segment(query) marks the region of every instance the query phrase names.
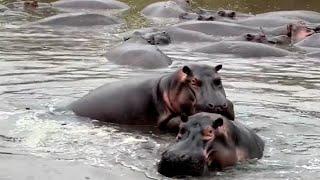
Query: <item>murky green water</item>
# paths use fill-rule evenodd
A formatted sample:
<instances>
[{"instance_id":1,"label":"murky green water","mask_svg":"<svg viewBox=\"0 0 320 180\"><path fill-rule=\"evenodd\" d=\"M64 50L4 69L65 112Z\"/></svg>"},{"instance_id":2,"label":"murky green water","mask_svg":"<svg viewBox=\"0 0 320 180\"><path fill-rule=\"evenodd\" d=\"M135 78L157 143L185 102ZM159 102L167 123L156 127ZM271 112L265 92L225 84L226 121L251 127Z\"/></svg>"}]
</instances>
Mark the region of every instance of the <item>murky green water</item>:
<instances>
[{"instance_id":1,"label":"murky green water","mask_svg":"<svg viewBox=\"0 0 320 180\"><path fill-rule=\"evenodd\" d=\"M85 169L92 168L117 174L122 167L122 179L162 178L156 171L156 163L159 159L159 153L172 140L173 136L160 134L150 129L121 127L114 125L98 125L84 118L79 118L68 112L56 111L55 107L61 107L82 96L91 90L105 83L131 77L156 74L173 71L181 65L191 63L203 63L211 65L222 63L224 67L221 72L228 97L234 102L237 119L254 129L266 142L264 157L258 161L240 165L215 175L216 179L320 179L320 60L304 57L264 58L253 59L235 58L231 56L212 55L192 53L187 49L181 48L163 47L164 52L174 59L174 63L169 68L154 70L145 70L115 65L107 61L104 55L112 47L121 41L123 33L105 28L21 28L24 24L42 17L26 14L12 19L1 19L0 32L0 162L0 179L19 179L40 168L54 166L70 167L64 164L52 165L52 161L80 163L78 164L89 166L83 169L76 167L74 173L84 179L93 177L84 173ZM288 0L276 1L230 1L200 0L196 3L205 7L216 8L220 7L254 13L282 9L307 9L320 10L320 1L292 1ZM126 16L130 28L148 25L136 12L151 1L132 0L128 3L136 6ZM66 172L62 168L56 172L45 171L52 174L53 179ZM44 159L42 163L34 160L34 156L38 159ZM18 160L13 163L7 159ZM21 162L27 162L24 167ZM101 174L97 179L103 179ZM29 165L34 161L36 165Z\"/></svg>"}]
</instances>

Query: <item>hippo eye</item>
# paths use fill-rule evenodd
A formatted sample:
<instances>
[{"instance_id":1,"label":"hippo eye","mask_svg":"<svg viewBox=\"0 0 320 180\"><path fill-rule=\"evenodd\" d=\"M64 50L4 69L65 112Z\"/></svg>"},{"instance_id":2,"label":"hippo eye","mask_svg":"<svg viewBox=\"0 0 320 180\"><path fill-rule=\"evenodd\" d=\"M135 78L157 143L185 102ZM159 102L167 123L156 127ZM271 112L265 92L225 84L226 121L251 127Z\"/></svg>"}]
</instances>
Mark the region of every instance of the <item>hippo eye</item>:
<instances>
[{"instance_id":1,"label":"hippo eye","mask_svg":"<svg viewBox=\"0 0 320 180\"><path fill-rule=\"evenodd\" d=\"M213 81L214 85L219 86L222 84L221 79L216 79Z\"/></svg>"},{"instance_id":2,"label":"hippo eye","mask_svg":"<svg viewBox=\"0 0 320 180\"><path fill-rule=\"evenodd\" d=\"M236 13L235 12L231 12L228 16L231 18L235 17L236 15Z\"/></svg>"},{"instance_id":3,"label":"hippo eye","mask_svg":"<svg viewBox=\"0 0 320 180\"><path fill-rule=\"evenodd\" d=\"M225 12L223 11L218 11L218 15L219 15L223 17L225 16Z\"/></svg>"}]
</instances>

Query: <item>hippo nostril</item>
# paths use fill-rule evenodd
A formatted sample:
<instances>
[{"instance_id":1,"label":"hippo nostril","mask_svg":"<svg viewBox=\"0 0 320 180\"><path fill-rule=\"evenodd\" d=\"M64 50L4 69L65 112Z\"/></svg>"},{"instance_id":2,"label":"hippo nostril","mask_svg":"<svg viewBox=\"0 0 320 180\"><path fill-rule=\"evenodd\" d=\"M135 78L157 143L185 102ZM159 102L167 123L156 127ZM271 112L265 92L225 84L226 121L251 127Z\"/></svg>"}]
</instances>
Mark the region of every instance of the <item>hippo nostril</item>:
<instances>
[{"instance_id":1,"label":"hippo nostril","mask_svg":"<svg viewBox=\"0 0 320 180\"><path fill-rule=\"evenodd\" d=\"M186 161L190 159L190 156L186 155L187 154L182 154L180 157L180 158L182 161Z\"/></svg>"},{"instance_id":2,"label":"hippo nostril","mask_svg":"<svg viewBox=\"0 0 320 180\"><path fill-rule=\"evenodd\" d=\"M209 108L214 108L214 105L210 103L208 104Z\"/></svg>"},{"instance_id":3,"label":"hippo nostril","mask_svg":"<svg viewBox=\"0 0 320 180\"><path fill-rule=\"evenodd\" d=\"M221 106L225 109L229 106L227 105L229 104L225 103Z\"/></svg>"}]
</instances>

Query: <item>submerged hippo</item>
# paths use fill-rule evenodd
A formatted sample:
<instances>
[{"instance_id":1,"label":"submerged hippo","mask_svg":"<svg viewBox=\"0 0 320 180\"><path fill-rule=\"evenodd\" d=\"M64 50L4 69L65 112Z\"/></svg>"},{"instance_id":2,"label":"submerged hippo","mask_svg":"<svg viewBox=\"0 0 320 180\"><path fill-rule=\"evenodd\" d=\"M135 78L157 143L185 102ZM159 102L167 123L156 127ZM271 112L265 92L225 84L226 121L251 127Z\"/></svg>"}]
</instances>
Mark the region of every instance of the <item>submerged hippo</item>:
<instances>
[{"instance_id":1,"label":"submerged hippo","mask_svg":"<svg viewBox=\"0 0 320 180\"><path fill-rule=\"evenodd\" d=\"M103 10L114 9L121 9L125 10L130 8L128 5L122 2L114 0L58 0L60 1L53 2L52 5L53 7L67 9L73 9L77 10L82 9Z\"/></svg>"},{"instance_id":2,"label":"submerged hippo","mask_svg":"<svg viewBox=\"0 0 320 180\"><path fill-rule=\"evenodd\" d=\"M191 1L189 0L171 0L167 1L164 1L158 2L151 4L146 7L141 11L143 15L150 17L167 18L179 18L181 15L182 14L186 13L191 7Z\"/></svg>"},{"instance_id":3,"label":"submerged hippo","mask_svg":"<svg viewBox=\"0 0 320 180\"><path fill-rule=\"evenodd\" d=\"M106 56L108 60L115 63L115 64L124 65L128 65L133 66L150 69L161 68L168 67L172 62L171 58L164 54L160 49L155 46L151 45L151 42L146 42L148 41L143 38L138 36L135 36L126 41L122 44L112 49L108 52Z\"/></svg>"},{"instance_id":4,"label":"submerged hippo","mask_svg":"<svg viewBox=\"0 0 320 180\"><path fill-rule=\"evenodd\" d=\"M222 112L221 109L226 109L228 105L225 92L218 71L222 68L222 64L215 67L204 65L192 65L185 66L172 73L158 77L142 79L133 79L107 84L92 91L82 98L72 103L69 107L76 115L87 117L101 121L125 124L156 125L161 129L165 129L169 120L174 117L180 116L183 121L186 121L188 116L200 112Z\"/></svg>"},{"instance_id":5,"label":"submerged hippo","mask_svg":"<svg viewBox=\"0 0 320 180\"><path fill-rule=\"evenodd\" d=\"M264 141L252 130L237 121L231 121L218 114L206 113L201 113L190 117L188 122L180 126L180 130L177 136L177 142L169 147L162 155L161 160L158 165L158 172L168 177L183 176L198 176L205 175L211 171L218 170L222 170L227 167L235 165L239 162L242 162L251 159L262 158L264 149Z\"/></svg>"},{"instance_id":6,"label":"submerged hippo","mask_svg":"<svg viewBox=\"0 0 320 180\"><path fill-rule=\"evenodd\" d=\"M190 30L204 33L209 35L218 36L238 36L247 33L256 33L260 32L260 28L254 27L250 27L242 25L227 22L211 21L187 21L189 22L180 23L173 26L183 29Z\"/></svg>"},{"instance_id":7,"label":"submerged hippo","mask_svg":"<svg viewBox=\"0 0 320 180\"><path fill-rule=\"evenodd\" d=\"M282 17L297 20L301 20L306 21L312 23L320 23L320 13L312 11L298 10L293 10L291 11L278 11L270 12L259 14L257 14L257 16L262 17L269 17L277 19L277 18Z\"/></svg>"},{"instance_id":8,"label":"submerged hippo","mask_svg":"<svg viewBox=\"0 0 320 180\"><path fill-rule=\"evenodd\" d=\"M231 54L242 57L268 57L272 56L277 57L281 57L286 56L290 54L290 52L279 48L260 43L249 42L243 41L223 41L219 42L213 43L212 44L202 47L193 49L193 51L211 54Z\"/></svg>"},{"instance_id":9,"label":"submerged hippo","mask_svg":"<svg viewBox=\"0 0 320 180\"><path fill-rule=\"evenodd\" d=\"M31 24L31 25L35 25L40 24L38 25L57 26L72 26L76 27L87 26L96 26L101 25L99 26L113 25L120 24L120 20L117 19L112 17L99 14L89 13L65 13L45 18L43 19Z\"/></svg>"}]
</instances>

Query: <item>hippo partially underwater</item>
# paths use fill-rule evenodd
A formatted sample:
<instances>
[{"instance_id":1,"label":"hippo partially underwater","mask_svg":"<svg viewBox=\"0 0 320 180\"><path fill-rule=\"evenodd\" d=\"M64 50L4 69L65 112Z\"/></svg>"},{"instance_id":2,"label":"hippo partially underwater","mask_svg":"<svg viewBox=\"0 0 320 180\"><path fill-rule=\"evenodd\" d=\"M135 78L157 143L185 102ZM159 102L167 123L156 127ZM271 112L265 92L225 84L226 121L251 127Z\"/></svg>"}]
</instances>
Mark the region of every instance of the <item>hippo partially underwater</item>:
<instances>
[{"instance_id":1,"label":"hippo partially underwater","mask_svg":"<svg viewBox=\"0 0 320 180\"><path fill-rule=\"evenodd\" d=\"M215 67L204 65L190 65L180 68L172 73L158 77L141 79L131 79L107 84L92 91L80 99L72 103L69 107L76 115L87 117L102 121L122 124L141 125L156 125L161 129L167 129L167 123L174 117L180 116L183 121L187 121L188 116L200 112L208 112L223 113L228 111L228 101L218 71L222 68L222 64Z\"/></svg>"},{"instance_id":2,"label":"hippo partially underwater","mask_svg":"<svg viewBox=\"0 0 320 180\"><path fill-rule=\"evenodd\" d=\"M158 165L158 172L169 177L175 177L196 176L209 175L210 171L218 171L237 164L239 162L243 162L250 159L258 159L262 158L264 149L264 141L253 131L238 121L232 121L218 114L206 113L200 113L190 117L188 122L180 125L180 130L177 136L177 142L168 147L162 154L161 160Z\"/></svg>"}]
</instances>

